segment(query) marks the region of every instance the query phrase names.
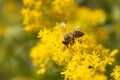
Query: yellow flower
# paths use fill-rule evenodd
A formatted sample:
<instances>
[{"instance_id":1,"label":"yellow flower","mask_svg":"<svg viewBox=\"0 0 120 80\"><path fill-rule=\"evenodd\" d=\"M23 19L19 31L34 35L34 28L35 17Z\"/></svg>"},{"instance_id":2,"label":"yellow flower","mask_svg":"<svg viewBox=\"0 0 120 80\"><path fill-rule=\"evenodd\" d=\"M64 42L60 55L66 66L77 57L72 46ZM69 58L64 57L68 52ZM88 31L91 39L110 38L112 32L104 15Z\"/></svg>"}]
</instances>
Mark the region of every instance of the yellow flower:
<instances>
[{"instance_id":1,"label":"yellow flower","mask_svg":"<svg viewBox=\"0 0 120 80\"><path fill-rule=\"evenodd\" d=\"M115 66L115 69L114 69L112 74L111 75L114 79L115 80L120 80L120 66Z\"/></svg>"},{"instance_id":2,"label":"yellow flower","mask_svg":"<svg viewBox=\"0 0 120 80\"><path fill-rule=\"evenodd\" d=\"M0 36L3 36L5 33L5 29L1 27L0 28Z\"/></svg>"},{"instance_id":3,"label":"yellow flower","mask_svg":"<svg viewBox=\"0 0 120 80\"><path fill-rule=\"evenodd\" d=\"M33 0L23 0L24 5L30 7L34 5L35 1Z\"/></svg>"},{"instance_id":4,"label":"yellow flower","mask_svg":"<svg viewBox=\"0 0 120 80\"><path fill-rule=\"evenodd\" d=\"M104 24L105 20L106 20L106 16L104 11L100 9L94 10L92 10L86 7L79 7L75 4L74 0L63 0L65 1L57 0L50 0L52 1L48 0L44 1L45 0L36 0L38 1L34 0L31 1L27 0L23 0L25 6L26 7L22 9L22 15L24 16L24 20L23 24L25 25L25 30L28 31L36 31L38 32L40 28L45 27L53 27L56 23L61 22L65 22L69 24L74 24L83 26L82 28L90 32L94 29L94 27L98 25L99 24ZM95 15L97 16L94 16Z\"/></svg>"},{"instance_id":5,"label":"yellow flower","mask_svg":"<svg viewBox=\"0 0 120 80\"><path fill-rule=\"evenodd\" d=\"M89 8L85 7L79 7L81 8L77 8L75 11L75 19L74 17L75 21L74 25L76 23L82 26L82 30L83 29L86 31L91 33L92 32L93 32L95 27L99 24L104 24L106 20L106 15L104 11L100 9L97 9L93 10ZM71 21L70 23L72 23Z\"/></svg>"},{"instance_id":6,"label":"yellow flower","mask_svg":"<svg viewBox=\"0 0 120 80\"><path fill-rule=\"evenodd\" d=\"M102 42L106 41L109 37L109 33L108 32L105 28L101 27L99 28L97 28L94 33L95 33L96 38L97 40Z\"/></svg>"},{"instance_id":7,"label":"yellow flower","mask_svg":"<svg viewBox=\"0 0 120 80\"><path fill-rule=\"evenodd\" d=\"M81 79L82 80L86 80L90 79L92 80L96 80L96 78L103 79L101 80L106 80L107 78L104 74L105 70L106 70L105 68L107 64L112 64L113 61L114 63L114 56L112 56L113 52L115 55L117 52L118 51L113 51L110 55L110 50L105 48L101 45L96 44L96 42L93 36L86 33L81 37L77 38L75 38L75 41L72 46L70 43L68 46L64 45L62 42L64 36L63 31L64 31L60 24L56 24L56 26L52 29L44 29L39 32L39 35L40 41L37 46L32 49L31 54L32 59L34 64L40 67L41 68L37 71L43 72L49 67L49 63L56 62L56 64L64 66L64 71L60 73L65 76L65 80L69 79L70 80L77 80ZM69 27L67 26L64 28L67 30L69 30L70 27L73 28L70 25Z\"/></svg>"}]
</instances>

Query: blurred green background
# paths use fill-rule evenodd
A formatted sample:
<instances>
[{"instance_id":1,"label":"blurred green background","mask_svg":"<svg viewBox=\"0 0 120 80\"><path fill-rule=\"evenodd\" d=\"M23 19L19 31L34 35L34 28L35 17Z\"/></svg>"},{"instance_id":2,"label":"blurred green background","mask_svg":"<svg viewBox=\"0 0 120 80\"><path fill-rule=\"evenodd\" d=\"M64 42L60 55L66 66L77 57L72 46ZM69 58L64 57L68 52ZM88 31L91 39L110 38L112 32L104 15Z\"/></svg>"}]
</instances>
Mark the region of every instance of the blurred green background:
<instances>
[{"instance_id":1,"label":"blurred green background","mask_svg":"<svg viewBox=\"0 0 120 80\"><path fill-rule=\"evenodd\" d=\"M37 34L33 33L28 33L23 30L22 19L21 13L20 12L23 7L22 0L0 0L0 18L0 80L35 80L37 79L35 70L34 69L32 65L32 63L29 56L29 51L32 46L37 42Z\"/></svg>"},{"instance_id":2,"label":"blurred green background","mask_svg":"<svg viewBox=\"0 0 120 80\"><path fill-rule=\"evenodd\" d=\"M28 32L26 32L23 30L24 26L22 23L23 19L21 13L20 13L22 8L24 8L24 6L22 2L22 0L0 0L0 80L44 80L42 79L47 80L49 79L44 78L47 76L43 76L41 79L41 76L36 74L36 68L32 65L32 61L30 58L29 53L30 49L40 40L37 37L37 33L33 32L32 33ZM109 34L109 38L104 42L99 42L101 43L108 48L112 49L116 48L120 49L120 0L75 0L76 4L79 6L86 6L92 9L101 8L107 13L107 18L104 28L108 30ZM55 77L59 77L59 75L57 76L52 76L48 72L47 77L51 76L50 78L50 80L53 80L54 78ZM119 58L120 56L119 54L117 57L118 61L117 63L119 64L120 62Z\"/></svg>"}]
</instances>

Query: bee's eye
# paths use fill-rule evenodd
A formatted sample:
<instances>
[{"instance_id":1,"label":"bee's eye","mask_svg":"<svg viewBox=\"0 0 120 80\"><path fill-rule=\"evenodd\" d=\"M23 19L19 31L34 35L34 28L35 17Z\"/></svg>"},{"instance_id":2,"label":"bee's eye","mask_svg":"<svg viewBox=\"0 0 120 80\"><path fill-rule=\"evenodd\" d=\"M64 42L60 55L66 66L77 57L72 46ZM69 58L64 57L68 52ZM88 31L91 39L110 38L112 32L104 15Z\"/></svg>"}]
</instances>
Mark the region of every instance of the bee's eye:
<instances>
[{"instance_id":1,"label":"bee's eye","mask_svg":"<svg viewBox=\"0 0 120 80\"><path fill-rule=\"evenodd\" d=\"M67 34L64 36L64 39L68 41L69 40L71 39L71 36Z\"/></svg>"}]
</instances>

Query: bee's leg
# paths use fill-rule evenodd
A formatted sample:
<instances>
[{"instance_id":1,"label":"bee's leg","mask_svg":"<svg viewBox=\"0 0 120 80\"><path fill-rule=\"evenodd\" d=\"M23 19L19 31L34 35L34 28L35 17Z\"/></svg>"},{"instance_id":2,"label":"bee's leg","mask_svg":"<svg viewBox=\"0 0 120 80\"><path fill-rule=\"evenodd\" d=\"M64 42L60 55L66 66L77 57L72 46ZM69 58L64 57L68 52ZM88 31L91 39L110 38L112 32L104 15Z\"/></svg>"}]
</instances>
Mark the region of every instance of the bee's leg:
<instances>
[{"instance_id":1,"label":"bee's leg","mask_svg":"<svg viewBox=\"0 0 120 80\"><path fill-rule=\"evenodd\" d=\"M74 37L73 39L73 45L75 42Z\"/></svg>"},{"instance_id":2,"label":"bee's leg","mask_svg":"<svg viewBox=\"0 0 120 80\"><path fill-rule=\"evenodd\" d=\"M74 38L72 38L70 42L70 45L73 45L75 42Z\"/></svg>"}]
</instances>

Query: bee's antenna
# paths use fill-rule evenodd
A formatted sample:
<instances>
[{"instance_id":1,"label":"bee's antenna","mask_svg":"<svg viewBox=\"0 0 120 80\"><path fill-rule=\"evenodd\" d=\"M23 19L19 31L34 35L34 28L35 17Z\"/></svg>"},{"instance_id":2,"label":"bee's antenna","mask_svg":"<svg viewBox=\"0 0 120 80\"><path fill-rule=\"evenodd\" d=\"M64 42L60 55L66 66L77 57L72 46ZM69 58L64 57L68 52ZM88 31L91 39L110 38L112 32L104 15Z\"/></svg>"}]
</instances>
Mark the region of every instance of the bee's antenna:
<instances>
[{"instance_id":1,"label":"bee's antenna","mask_svg":"<svg viewBox=\"0 0 120 80\"><path fill-rule=\"evenodd\" d=\"M80 29L80 25L76 26L75 25L74 30L79 30Z\"/></svg>"}]
</instances>

